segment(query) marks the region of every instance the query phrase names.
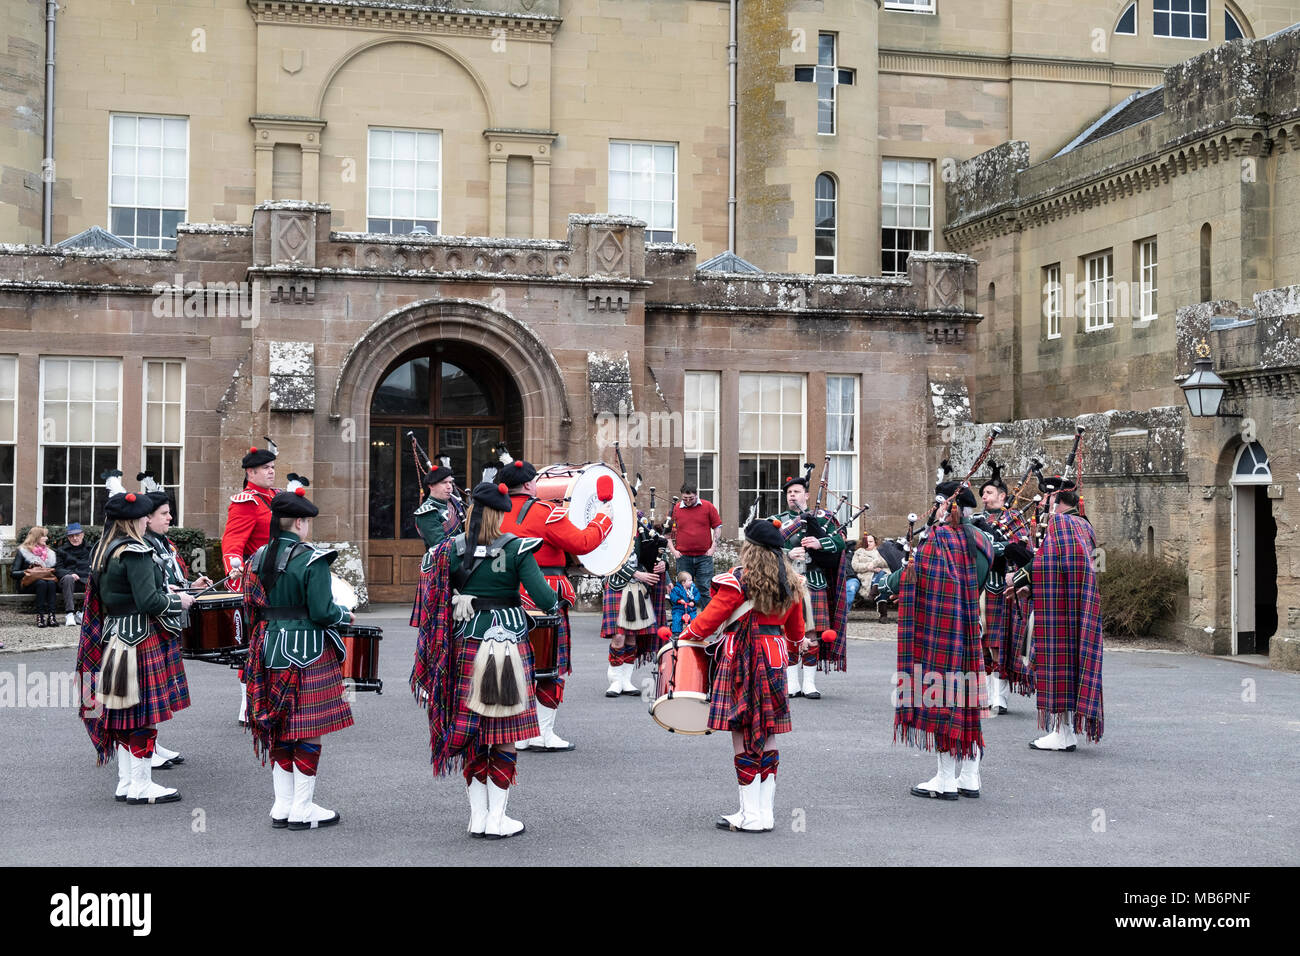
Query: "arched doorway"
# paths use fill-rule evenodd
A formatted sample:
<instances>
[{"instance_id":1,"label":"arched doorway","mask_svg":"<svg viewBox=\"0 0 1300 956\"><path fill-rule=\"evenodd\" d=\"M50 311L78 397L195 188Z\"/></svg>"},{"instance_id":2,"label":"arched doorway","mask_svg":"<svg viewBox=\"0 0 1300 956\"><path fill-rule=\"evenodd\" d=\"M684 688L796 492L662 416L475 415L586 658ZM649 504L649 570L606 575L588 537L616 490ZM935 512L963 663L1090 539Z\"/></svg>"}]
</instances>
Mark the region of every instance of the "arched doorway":
<instances>
[{"instance_id":1,"label":"arched doorway","mask_svg":"<svg viewBox=\"0 0 1300 956\"><path fill-rule=\"evenodd\" d=\"M373 393L370 406L368 520L368 584L372 602L403 601L413 598L424 548L412 515L421 498L410 433L436 462L445 455L461 489L472 488L480 478L484 467L495 463L493 448L502 443L517 451L523 444L523 407L517 385L498 360L484 349L459 341L437 340L412 349L390 364Z\"/></svg>"},{"instance_id":2,"label":"arched doorway","mask_svg":"<svg viewBox=\"0 0 1300 956\"><path fill-rule=\"evenodd\" d=\"M1269 643L1278 626L1277 593L1276 523L1267 491L1272 479L1267 453L1261 444L1254 442L1242 447L1236 458L1231 479L1232 495L1232 654L1268 654Z\"/></svg>"}]
</instances>

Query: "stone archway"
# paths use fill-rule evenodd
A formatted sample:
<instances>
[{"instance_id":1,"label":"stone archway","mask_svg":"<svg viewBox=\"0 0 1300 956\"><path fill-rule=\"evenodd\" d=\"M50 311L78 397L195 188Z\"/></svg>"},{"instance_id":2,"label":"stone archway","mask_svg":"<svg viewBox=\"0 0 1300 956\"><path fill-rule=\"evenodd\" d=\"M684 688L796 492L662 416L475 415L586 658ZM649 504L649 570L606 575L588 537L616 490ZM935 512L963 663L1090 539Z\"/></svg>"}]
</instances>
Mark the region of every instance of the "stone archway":
<instances>
[{"instance_id":1,"label":"stone archway","mask_svg":"<svg viewBox=\"0 0 1300 956\"><path fill-rule=\"evenodd\" d=\"M386 370L399 358L417 348L436 341L459 342L482 349L494 356L512 376L523 406L523 448L510 450L517 456L536 461L560 460L557 456L567 444L567 432L572 420L562 372L550 349L535 332L505 312L472 300L439 298L419 301L395 310L373 323L352 346L341 363L329 410L329 420L342 428L346 422L352 434L345 438L351 480L348 487L348 513L352 516L365 567L369 558L366 532L369 520L369 460L371 399Z\"/></svg>"}]
</instances>

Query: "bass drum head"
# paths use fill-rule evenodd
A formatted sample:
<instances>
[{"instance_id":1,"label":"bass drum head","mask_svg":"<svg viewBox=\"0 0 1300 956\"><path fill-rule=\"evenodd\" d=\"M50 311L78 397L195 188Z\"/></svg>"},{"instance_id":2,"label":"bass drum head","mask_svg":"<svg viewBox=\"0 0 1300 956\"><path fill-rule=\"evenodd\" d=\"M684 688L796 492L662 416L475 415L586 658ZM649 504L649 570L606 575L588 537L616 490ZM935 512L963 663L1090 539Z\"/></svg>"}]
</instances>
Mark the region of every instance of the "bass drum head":
<instances>
[{"instance_id":1,"label":"bass drum head","mask_svg":"<svg viewBox=\"0 0 1300 956\"><path fill-rule=\"evenodd\" d=\"M567 520L577 528L585 528L594 517L601 502L597 499L596 486L599 477L606 475L613 480L614 495L611 505L612 531L597 549L577 557L582 564L592 575L603 576L611 574L622 566L632 552L636 530L636 506L629 487L617 471L604 463L593 463L584 466L570 488Z\"/></svg>"},{"instance_id":2,"label":"bass drum head","mask_svg":"<svg viewBox=\"0 0 1300 956\"><path fill-rule=\"evenodd\" d=\"M659 725L670 732L689 735L705 735L713 733L708 727L710 703L707 695L694 692L677 692L671 697L666 695L657 699L651 709L651 716Z\"/></svg>"}]
</instances>

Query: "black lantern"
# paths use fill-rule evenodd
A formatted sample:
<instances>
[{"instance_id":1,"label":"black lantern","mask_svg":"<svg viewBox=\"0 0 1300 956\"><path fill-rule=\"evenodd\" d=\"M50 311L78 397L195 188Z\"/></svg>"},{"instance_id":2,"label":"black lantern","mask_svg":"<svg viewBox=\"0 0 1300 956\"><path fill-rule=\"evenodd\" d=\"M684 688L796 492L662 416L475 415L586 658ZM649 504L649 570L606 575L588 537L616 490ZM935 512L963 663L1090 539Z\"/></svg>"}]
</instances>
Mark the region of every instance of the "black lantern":
<instances>
[{"instance_id":1,"label":"black lantern","mask_svg":"<svg viewBox=\"0 0 1300 956\"><path fill-rule=\"evenodd\" d=\"M1228 385L1214 370L1207 341L1203 338L1196 348L1197 361L1193 371L1180 385L1185 394L1191 415L1195 417L1242 417L1241 413L1221 412L1220 405Z\"/></svg>"}]
</instances>

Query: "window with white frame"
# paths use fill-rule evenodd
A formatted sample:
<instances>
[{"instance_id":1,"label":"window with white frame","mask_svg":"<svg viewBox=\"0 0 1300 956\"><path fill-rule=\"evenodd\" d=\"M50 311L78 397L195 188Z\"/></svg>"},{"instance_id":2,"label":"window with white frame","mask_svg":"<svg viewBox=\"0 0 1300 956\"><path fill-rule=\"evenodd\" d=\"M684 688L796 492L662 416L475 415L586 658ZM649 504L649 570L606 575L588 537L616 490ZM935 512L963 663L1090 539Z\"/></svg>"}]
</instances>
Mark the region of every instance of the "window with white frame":
<instances>
[{"instance_id":1,"label":"window with white frame","mask_svg":"<svg viewBox=\"0 0 1300 956\"><path fill-rule=\"evenodd\" d=\"M145 360L144 365L144 409L142 455L143 471L151 472L162 486L171 493L173 505L173 520L176 525L181 525L181 501L184 433L184 362L177 360Z\"/></svg>"},{"instance_id":2,"label":"window with white frame","mask_svg":"<svg viewBox=\"0 0 1300 956\"><path fill-rule=\"evenodd\" d=\"M367 230L372 233L408 234L418 225L438 235L441 219L441 132L428 130L372 128L368 132L367 203Z\"/></svg>"},{"instance_id":3,"label":"window with white frame","mask_svg":"<svg viewBox=\"0 0 1300 956\"><path fill-rule=\"evenodd\" d=\"M915 251L930 251L932 227L932 163L926 160L884 159L882 166L882 275L906 274L908 256Z\"/></svg>"},{"instance_id":4,"label":"window with white frame","mask_svg":"<svg viewBox=\"0 0 1300 956\"><path fill-rule=\"evenodd\" d=\"M1126 8L1118 21L1114 32L1118 35L1137 35L1137 3L1133 2Z\"/></svg>"},{"instance_id":5,"label":"window with white frame","mask_svg":"<svg viewBox=\"0 0 1300 956\"><path fill-rule=\"evenodd\" d=\"M837 270L836 248L837 244L837 192L835 180L828 174L824 173L817 176L815 183L815 229L814 242L815 274L834 274Z\"/></svg>"},{"instance_id":6,"label":"window with white frame","mask_svg":"<svg viewBox=\"0 0 1300 956\"><path fill-rule=\"evenodd\" d=\"M936 0L885 0L884 9L902 12L923 13L936 13Z\"/></svg>"},{"instance_id":7,"label":"window with white frame","mask_svg":"<svg viewBox=\"0 0 1300 956\"><path fill-rule=\"evenodd\" d=\"M1140 286L1140 321L1155 320L1158 316L1157 241L1155 237L1139 241L1138 270Z\"/></svg>"},{"instance_id":8,"label":"window with white frame","mask_svg":"<svg viewBox=\"0 0 1300 956\"><path fill-rule=\"evenodd\" d=\"M818 36L818 64L814 67L795 67L795 82L813 82L817 83L818 103L818 135L833 135L837 132L836 86L854 85L856 70L839 67L837 63L837 38L835 34L823 33Z\"/></svg>"},{"instance_id":9,"label":"window with white frame","mask_svg":"<svg viewBox=\"0 0 1300 956\"><path fill-rule=\"evenodd\" d=\"M110 116L109 228L112 233L142 249L176 249L176 226L185 219L187 200L188 119L155 115L114 114Z\"/></svg>"},{"instance_id":10,"label":"window with white frame","mask_svg":"<svg viewBox=\"0 0 1300 956\"><path fill-rule=\"evenodd\" d=\"M60 525L74 520L86 524L102 524L104 502L108 499L101 473L119 467L121 379L122 363L116 359L80 358L46 358L41 360L40 411L40 448L41 454L40 523Z\"/></svg>"},{"instance_id":11,"label":"window with white frame","mask_svg":"<svg viewBox=\"0 0 1300 956\"><path fill-rule=\"evenodd\" d=\"M738 513L743 521L757 497L759 501L758 516L771 515L785 509L783 484L786 478L802 474L804 447L805 380L802 375L782 374L742 373L739 377L739 477Z\"/></svg>"},{"instance_id":12,"label":"window with white frame","mask_svg":"<svg viewBox=\"0 0 1300 956\"><path fill-rule=\"evenodd\" d=\"M828 375L826 379L826 451L830 458L827 480L828 494L825 507L834 513L841 525L845 525L855 509L858 468L858 375ZM856 534L856 520L853 525L846 528L846 534Z\"/></svg>"},{"instance_id":13,"label":"window with white frame","mask_svg":"<svg viewBox=\"0 0 1300 956\"><path fill-rule=\"evenodd\" d=\"M626 141L611 141L609 147L609 173L608 204L610 213L633 216L647 222L645 241L672 242L676 239L677 161L677 148L676 144Z\"/></svg>"},{"instance_id":14,"label":"window with white frame","mask_svg":"<svg viewBox=\"0 0 1300 956\"><path fill-rule=\"evenodd\" d=\"M1153 33L1156 37L1196 39L1203 40L1208 39L1208 0L1153 0Z\"/></svg>"},{"instance_id":15,"label":"window with white frame","mask_svg":"<svg viewBox=\"0 0 1300 956\"><path fill-rule=\"evenodd\" d=\"M1095 331L1113 326L1114 310L1113 257L1110 251L1085 258L1085 331Z\"/></svg>"},{"instance_id":16,"label":"window with white frame","mask_svg":"<svg viewBox=\"0 0 1300 956\"><path fill-rule=\"evenodd\" d=\"M1044 316L1046 320L1046 338L1051 339L1060 338L1063 307L1063 299L1061 281L1061 269L1060 262L1043 268L1043 276Z\"/></svg>"},{"instance_id":17,"label":"window with white frame","mask_svg":"<svg viewBox=\"0 0 1300 956\"><path fill-rule=\"evenodd\" d=\"M17 414L17 356L0 356L0 530L5 537L12 537L14 521L14 501L16 454Z\"/></svg>"},{"instance_id":18,"label":"window with white frame","mask_svg":"<svg viewBox=\"0 0 1300 956\"><path fill-rule=\"evenodd\" d=\"M719 434L719 418L718 414L720 383L720 372L685 372L684 417L684 449L685 461L684 480L696 483L701 499L710 501L721 510L717 497L717 469Z\"/></svg>"}]
</instances>

